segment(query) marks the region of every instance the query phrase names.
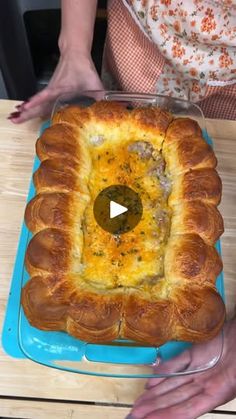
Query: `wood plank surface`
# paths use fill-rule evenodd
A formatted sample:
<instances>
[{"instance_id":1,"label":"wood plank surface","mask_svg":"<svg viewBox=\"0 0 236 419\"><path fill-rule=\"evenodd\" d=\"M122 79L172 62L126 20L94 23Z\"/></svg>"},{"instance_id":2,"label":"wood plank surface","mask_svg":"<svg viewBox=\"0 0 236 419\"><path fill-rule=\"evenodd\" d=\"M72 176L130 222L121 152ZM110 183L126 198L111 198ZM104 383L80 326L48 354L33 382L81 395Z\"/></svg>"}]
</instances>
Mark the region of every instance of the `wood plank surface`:
<instances>
[{"instance_id":1,"label":"wood plank surface","mask_svg":"<svg viewBox=\"0 0 236 419\"><path fill-rule=\"evenodd\" d=\"M1 413L4 417L23 419L94 419L96 416L96 419L124 419L130 413L130 409L125 407L111 406L84 405L80 404L47 402L24 400L8 400L0 399ZM200 419L231 419L233 416L229 414L219 412L221 413L209 413L201 416Z\"/></svg>"},{"instance_id":2,"label":"wood plank surface","mask_svg":"<svg viewBox=\"0 0 236 419\"><path fill-rule=\"evenodd\" d=\"M2 327L19 235L22 222L31 174L34 155L34 146L41 120L37 120L18 125L14 125L6 118L17 102L0 100L0 249L0 331ZM132 405L133 402L142 391L145 381L138 379L120 379L84 376L47 368L27 360L17 360L10 358L0 347L0 396L5 396L48 399ZM213 138L219 163L218 169L223 181L223 197L221 209L225 222L225 231L222 241L227 307L227 313L230 318L233 314L236 300L236 215L235 211L236 197L236 122L222 121L208 121L207 124L209 133ZM50 418L51 403L45 405L45 416L30 416L30 409L36 409L34 401L25 401L25 411L20 417L25 418L31 417L38 418L45 417ZM5 407L4 414L0 411L0 415L14 417L14 408L17 413L17 403L24 403L23 401L16 401L11 405L9 400L0 401L1 410ZM91 413L91 417L96 414L98 418L113 417L117 418L124 417L127 412L110 405L110 410L105 411L107 416L98 413ZM80 417L73 413L72 417L89 418L91 406L80 405ZM236 413L236 399L219 409ZM69 417L71 406L62 404L62 413L53 417ZM211 418L213 414L209 414L204 417ZM9 410L12 405L13 413ZM217 414L217 418L224 417ZM112 413L114 407L116 414Z\"/></svg>"},{"instance_id":3,"label":"wood plank surface","mask_svg":"<svg viewBox=\"0 0 236 419\"><path fill-rule=\"evenodd\" d=\"M79 404L46 402L30 401L26 400L22 401L14 400L0 400L1 408L1 415L12 418L31 419L86 419L95 419L108 419L112 418L117 419L124 419L128 414L130 410L129 408L106 406L85 405Z\"/></svg>"}]
</instances>

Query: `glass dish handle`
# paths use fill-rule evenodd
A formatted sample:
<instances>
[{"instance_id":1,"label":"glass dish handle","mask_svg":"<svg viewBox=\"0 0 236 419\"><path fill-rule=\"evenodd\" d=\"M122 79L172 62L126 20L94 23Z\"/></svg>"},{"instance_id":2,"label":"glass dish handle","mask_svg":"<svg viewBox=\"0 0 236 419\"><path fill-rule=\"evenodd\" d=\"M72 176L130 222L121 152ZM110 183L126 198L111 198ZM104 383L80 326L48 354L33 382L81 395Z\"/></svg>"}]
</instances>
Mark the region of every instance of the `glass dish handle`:
<instances>
[{"instance_id":1,"label":"glass dish handle","mask_svg":"<svg viewBox=\"0 0 236 419\"><path fill-rule=\"evenodd\" d=\"M156 347L125 346L117 345L108 345L110 344L105 345L87 344L85 350L84 356L87 361L94 362L98 362L118 364L128 364L132 365L136 364L147 365L155 365L158 355L159 349Z\"/></svg>"},{"instance_id":2,"label":"glass dish handle","mask_svg":"<svg viewBox=\"0 0 236 419\"><path fill-rule=\"evenodd\" d=\"M216 337L204 348L204 354L206 348L206 360L203 353L201 354L202 362L197 361L192 358L193 355L192 350L194 346L190 347L182 352L182 356L170 359L169 360L162 357L161 348L149 347L139 347L112 345L108 345L85 344L83 354L81 359L81 352L77 361L75 355L73 360L51 359L44 360L43 364L52 367L76 373L110 377L135 378L145 378L156 377L156 378L187 375L205 371L215 366L219 361L221 357L223 349L223 332ZM211 353L218 344L220 351L216 354Z\"/></svg>"}]
</instances>

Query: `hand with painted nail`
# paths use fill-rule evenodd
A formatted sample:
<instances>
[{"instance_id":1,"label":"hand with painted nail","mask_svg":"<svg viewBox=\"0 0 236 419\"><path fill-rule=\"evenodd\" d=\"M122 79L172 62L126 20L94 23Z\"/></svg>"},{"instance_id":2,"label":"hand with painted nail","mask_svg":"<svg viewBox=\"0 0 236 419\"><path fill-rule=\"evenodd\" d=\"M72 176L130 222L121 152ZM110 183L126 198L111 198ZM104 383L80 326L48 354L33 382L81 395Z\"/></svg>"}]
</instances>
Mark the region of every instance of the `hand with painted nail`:
<instances>
[{"instance_id":1,"label":"hand with painted nail","mask_svg":"<svg viewBox=\"0 0 236 419\"><path fill-rule=\"evenodd\" d=\"M56 99L60 96L68 92L73 92L76 94L86 90L100 90L104 88L98 75L91 57L91 53L96 12L97 0L83 1L85 0L61 0L61 30L58 43L61 56L58 64L51 80L45 89L17 107L16 111L9 116L10 120L15 123L20 123L38 116L45 117L49 116Z\"/></svg>"},{"instance_id":2,"label":"hand with painted nail","mask_svg":"<svg viewBox=\"0 0 236 419\"><path fill-rule=\"evenodd\" d=\"M91 58L89 56L83 57L77 55L77 54L70 51L62 56L51 80L46 88L22 104L17 106L16 110L8 117L13 123L20 123L35 117L46 117L50 116L51 111L57 97L69 91L76 92L79 94L79 92L87 90L99 90L103 89L102 83L97 73Z\"/></svg>"},{"instance_id":3,"label":"hand with painted nail","mask_svg":"<svg viewBox=\"0 0 236 419\"><path fill-rule=\"evenodd\" d=\"M224 345L222 357L216 366L204 372L183 376L157 379L153 378L148 381L146 387L146 391L135 403L131 413L127 418L132 419L194 419L231 400L236 397L236 362L235 353L236 331L236 318L225 324L224 331ZM214 353L214 340L208 343L196 345L179 356L157 368L158 373L163 374L169 371L176 372L187 368L192 370L197 365L203 365L204 361L211 359L211 353Z\"/></svg>"}]
</instances>

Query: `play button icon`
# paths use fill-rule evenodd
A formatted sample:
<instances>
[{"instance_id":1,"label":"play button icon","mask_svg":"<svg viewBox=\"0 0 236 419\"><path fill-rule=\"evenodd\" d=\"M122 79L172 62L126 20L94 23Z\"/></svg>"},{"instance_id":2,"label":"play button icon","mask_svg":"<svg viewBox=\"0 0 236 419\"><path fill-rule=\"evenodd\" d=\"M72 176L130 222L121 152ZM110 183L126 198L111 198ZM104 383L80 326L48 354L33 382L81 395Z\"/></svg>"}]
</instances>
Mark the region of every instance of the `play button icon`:
<instances>
[{"instance_id":1,"label":"play button icon","mask_svg":"<svg viewBox=\"0 0 236 419\"><path fill-rule=\"evenodd\" d=\"M128 208L124 207L124 206L117 203L113 201L110 201L110 218L114 218L128 211Z\"/></svg>"},{"instance_id":2,"label":"play button icon","mask_svg":"<svg viewBox=\"0 0 236 419\"><path fill-rule=\"evenodd\" d=\"M135 228L142 216L143 209L141 200L138 194L130 188L124 185L112 185L101 191L95 200L93 209L95 218L100 227L112 234L116 235L125 233Z\"/></svg>"}]
</instances>

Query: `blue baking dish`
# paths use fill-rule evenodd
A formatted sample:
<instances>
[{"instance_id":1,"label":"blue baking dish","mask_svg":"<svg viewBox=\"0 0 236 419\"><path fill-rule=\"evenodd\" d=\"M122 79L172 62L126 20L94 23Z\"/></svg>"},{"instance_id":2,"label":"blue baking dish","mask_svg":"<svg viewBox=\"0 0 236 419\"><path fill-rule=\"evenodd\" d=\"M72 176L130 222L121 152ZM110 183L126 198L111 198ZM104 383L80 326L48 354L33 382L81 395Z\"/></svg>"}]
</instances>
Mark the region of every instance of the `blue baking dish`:
<instances>
[{"instance_id":1,"label":"blue baking dish","mask_svg":"<svg viewBox=\"0 0 236 419\"><path fill-rule=\"evenodd\" d=\"M209 352L206 351L206 358L202 359L201 364L193 365L189 363L184 370L172 370L168 361L178 355L191 349L192 345L188 343L171 341L160 347L145 347L126 341L119 341L104 345L87 343L76 339L64 332L42 331L31 326L25 316L20 303L21 288L25 285L29 278L24 266L24 257L31 235L24 222L23 224L19 241L8 301L2 336L3 349L11 356L15 358L28 358L43 365L68 371L86 374L116 377L152 377L169 376L192 373L205 370L215 365L220 358L223 346L223 332L215 338L213 343L208 343ZM174 108L176 114L182 114L186 111L188 116L193 116L189 109L194 109L195 113L199 112L196 106L187 102L168 98L168 108ZM216 284L219 293L224 300L224 283L222 272L217 279ZM34 184L31 180L27 202L33 198L35 194ZM209 137L203 123L202 127L205 140L212 145L212 141ZM83 95L81 100L89 105L91 98L91 92L87 96ZM163 97L152 95L158 105L163 105ZM40 162L36 156L33 168L33 173L38 167ZM105 96L108 92L104 92L104 100L112 100L112 94ZM137 103L141 95L132 97L132 103ZM131 101L129 93L126 98L122 96L122 100ZM221 253L219 241L215 248ZM41 132L48 126L49 122L42 126ZM158 372L158 365L161 365L161 373ZM75 103L80 103L78 98ZM145 101L142 95L142 103ZM98 96L94 94L95 100ZM178 109L183 109L179 113ZM166 370L162 368L166 365ZM115 99L117 100L117 93Z\"/></svg>"}]
</instances>

